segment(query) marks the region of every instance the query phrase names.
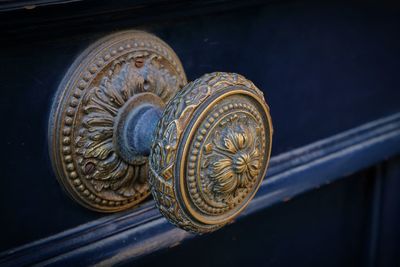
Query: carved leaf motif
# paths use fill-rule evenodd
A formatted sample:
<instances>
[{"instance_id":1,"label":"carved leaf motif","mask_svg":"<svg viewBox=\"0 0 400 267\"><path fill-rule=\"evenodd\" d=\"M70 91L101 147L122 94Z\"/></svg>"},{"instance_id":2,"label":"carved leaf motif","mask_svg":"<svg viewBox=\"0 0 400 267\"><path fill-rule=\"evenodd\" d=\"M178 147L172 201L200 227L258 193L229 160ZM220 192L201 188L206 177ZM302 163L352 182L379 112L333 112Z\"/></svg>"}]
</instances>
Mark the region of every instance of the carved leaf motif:
<instances>
[{"instance_id":1,"label":"carved leaf motif","mask_svg":"<svg viewBox=\"0 0 400 267\"><path fill-rule=\"evenodd\" d=\"M141 59L144 60L144 66L138 68L133 64L134 56L129 57L132 60L120 60L113 66L108 76L106 76L100 81L99 85L92 88L87 92L82 101L84 115L82 119L82 124L85 128L76 140L77 152L82 157L80 161L84 172L85 165L89 162L95 162L96 169L91 173L86 174L86 178L91 181L95 189L99 192L105 189L109 189L127 197L133 196L136 192L141 190L135 183L139 177L142 169L148 167L143 165L131 165L126 162L119 156L115 150L113 142L113 128L119 111L125 104L132 97L136 94L147 91L155 93L163 99L168 100L172 93L181 86L175 76L170 75L168 71L161 66L156 55L150 55ZM160 151L160 159L166 160L166 164L172 160L163 156L169 153L166 151Z\"/></svg>"}]
</instances>

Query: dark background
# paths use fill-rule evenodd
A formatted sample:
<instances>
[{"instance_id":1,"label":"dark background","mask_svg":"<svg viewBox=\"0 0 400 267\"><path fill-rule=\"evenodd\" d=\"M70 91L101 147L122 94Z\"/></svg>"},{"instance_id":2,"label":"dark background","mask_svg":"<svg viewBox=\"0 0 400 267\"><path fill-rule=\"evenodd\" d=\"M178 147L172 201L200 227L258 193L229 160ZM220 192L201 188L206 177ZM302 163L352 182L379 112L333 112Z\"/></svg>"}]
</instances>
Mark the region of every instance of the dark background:
<instances>
[{"instance_id":1,"label":"dark background","mask_svg":"<svg viewBox=\"0 0 400 267\"><path fill-rule=\"evenodd\" d=\"M58 184L50 165L47 142L47 125L52 98L65 72L82 50L98 38L113 32L126 29L141 29L155 34L168 43L180 57L189 80L214 71L238 72L250 79L263 91L270 106L275 130L273 156L324 138L367 122L399 111L400 90L398 85L400 64L400 8L391 2L371 1L266 1L231 2L161 1L156 4L151 1L139 8L128 1L105 2L82 1L64 6L52 6L0 12L0 74L1 82L0 113L1 126L0 139L2 150L0 161L1 172L0 187L1 232L0 251L45 237L104 216L87 210L70 200ZM333 185L251 217L222 231L191 243L147 262L155 262L159 259L171 263L192 253L198 259L193 266L205 265L209 262L245 264L253 261L280 266L293 265L298 261L318 266L320 260L329 265L358 265L363 263L369 222L371 199L376 167ZM398 221L399 212L392 212L392 204L387 212L389 226ZM390 236L392 232L388 230L382 236ZM382 255L393 252L385 250ZM398 175L398 170L391 175Z\"/></svg>"}]
</instances>

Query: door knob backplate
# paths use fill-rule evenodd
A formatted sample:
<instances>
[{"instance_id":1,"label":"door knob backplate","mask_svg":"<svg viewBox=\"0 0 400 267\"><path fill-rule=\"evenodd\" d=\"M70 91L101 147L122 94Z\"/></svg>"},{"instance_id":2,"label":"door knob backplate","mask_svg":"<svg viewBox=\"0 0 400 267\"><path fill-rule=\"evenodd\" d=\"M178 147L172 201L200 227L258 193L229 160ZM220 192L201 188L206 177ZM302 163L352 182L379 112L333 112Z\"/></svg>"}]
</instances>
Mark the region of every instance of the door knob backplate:
<instances>
[{"instance_id":1,"label":"door knob backplate","mask_svg":"<svg viewBox=\"0 0 400 267\"><path fill-rule=\"evenodd\" d=\"M136 205L151 193L147 180L148 174L148 164L147 155L132 156L122 144L126 142L123 128L127 125L129 114L138 108L148 105L163 107L186 83L186 77L179 59L168 45L153 35L138 31L126 31L100 39L82 53L71 66L60 85L54 100L51 113L48 133L51 159L59 181L70 195L78 202L89 209L104 212L112 212L122 210ZM146 92L149 97L141 97Z\"/></svg>"}]
</instances>

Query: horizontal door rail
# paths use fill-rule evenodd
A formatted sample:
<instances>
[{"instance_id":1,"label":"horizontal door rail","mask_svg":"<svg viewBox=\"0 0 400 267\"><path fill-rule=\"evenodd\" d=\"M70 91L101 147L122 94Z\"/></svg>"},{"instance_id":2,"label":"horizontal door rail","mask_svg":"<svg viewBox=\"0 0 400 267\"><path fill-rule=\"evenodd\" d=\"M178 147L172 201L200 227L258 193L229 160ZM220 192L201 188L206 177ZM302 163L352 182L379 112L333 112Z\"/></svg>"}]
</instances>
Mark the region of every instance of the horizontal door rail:
<instances>
[{"instance_id":1,"label":"horizontal door rail","mask_svg":"<svg viewBox=\"0 0 400 267\"><path fill-rule=\"evenodd\" d=\"M194 235L179 229L167 222L157 210L153 201L149 201L135 210L112 215L103 218L26 245L0 253L0 265L4 266L49 265L64 265L71 266L96 264L102 267L134 260L159 250L174 246L187 239L194 237ZM237 220L240 220L251 214L269 207L274 204L281 202L339 179L400 153L400 112L396 114L374 121L300 148L272 157L267 176L256 196L247 208Z\"/></svg>"}]
</instances>

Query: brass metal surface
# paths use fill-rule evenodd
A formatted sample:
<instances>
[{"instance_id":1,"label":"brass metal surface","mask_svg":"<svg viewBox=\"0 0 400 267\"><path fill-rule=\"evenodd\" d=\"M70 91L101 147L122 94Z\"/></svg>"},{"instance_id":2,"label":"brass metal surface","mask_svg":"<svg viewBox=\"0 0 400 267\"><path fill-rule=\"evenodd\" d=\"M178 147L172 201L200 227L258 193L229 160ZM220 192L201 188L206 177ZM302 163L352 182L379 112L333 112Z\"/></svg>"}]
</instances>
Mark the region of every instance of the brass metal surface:
<instances>
[{"instance_id":1,"label":"brass metal surface","mask_svg":"<svg viewBox=\"0 0 400 267\"><path fill-rule=\"evenodd\" d=\"M59 87L52 108L49 126L49 144L52 163L60 182L66 190L77 202L90 209L103 212L114 212L134 206L148 196L150 191L147 181L148 173L148 163L147 156L133 154L125 149L123 128L127 117L134 109L143 104L152 105L162 108L186 83L186 77L179 59L169 46L153 35L138 31L127 31L111 35L96 42L82 53L70 68Z\"/></svg>"},{"instance_id":2,"label":"brass metal surface","mask_svg":"<svg viewBox=\"0 0 400 267\"><path fill-rule=\"evenodd\" d=\"M265 176L270 156L272 141L272 124L268 107L261 92L255 85L238 74L222 73L211 73L204 76L188 84L169 102L157 127L150 157L150 183L153 196L161 212L169 221L182 228L197 233L202 233L214 231L234 219L246 206L253 197Z\"/></svg>"}]
</instances>

